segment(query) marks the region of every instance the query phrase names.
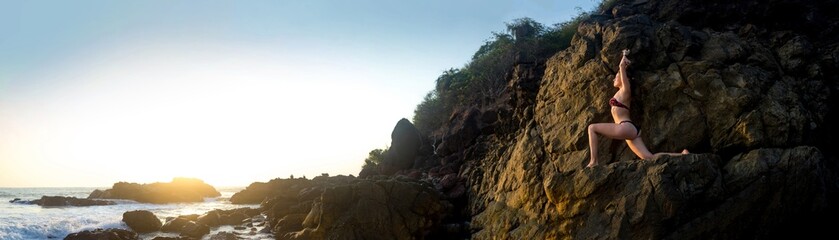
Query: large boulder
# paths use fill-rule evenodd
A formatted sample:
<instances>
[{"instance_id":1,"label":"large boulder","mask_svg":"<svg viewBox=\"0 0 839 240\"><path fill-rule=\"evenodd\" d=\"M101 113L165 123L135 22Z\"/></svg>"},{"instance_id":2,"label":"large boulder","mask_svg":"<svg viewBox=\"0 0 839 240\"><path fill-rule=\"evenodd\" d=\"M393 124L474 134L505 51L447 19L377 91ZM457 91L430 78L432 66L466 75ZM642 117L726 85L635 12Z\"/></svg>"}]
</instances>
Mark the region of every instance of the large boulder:
<instances>
[{"instance_id":1,"label":"large boulder","mask_svg":"<svg viewBox=\"0 0 839 240\"><path fill-rule=\"evenodd\" d=\"M397 122L391 135L391 145L384 157L383 161L379 166L379 172L386 175L391 175L396 172L411 168L414 162L422 143L420 133L412 123L404 118Z\"/></svg>"},{"instance_id":2,"label":"large boulder","mask_svg":"<svg viewBox=\"0 0 839 240\"><path fill-rule=\"evenodd\" d=\"M67 240L139 240L137 233L122 229L96 229L94 230L87 230L80 232L70 234L63 239Z\"/></svg>"},{"instance_id":3,"label":"large boulder","mask_svg":"<svg viewBox=\"0 0 839 240\"><path fill-rule=\"evenodd\" d=\"M145 233L157 231L163 226L159 218L152 213L148 211L144 210L137 210L135 211L129 211L124 213L123 216L122 221L126 223L130 228L139 233Z\"/></svg>"},{"instance_id":4,"label":"large boulder","mask_svg":"<svg viewBox=\"0 0 839 240\"><path fill-rule=\"evenodd\" d=\"M152 203L194 202L202 202L207 197L217 197L221 195L215 188L198 179L188 178L175 178L169 183L160 183L142 184L121 182L115 183L111 189L103 190L94 190L87 198L120 199L125 199L134 200L139 202Z\"/></svg>"}]
</instances>

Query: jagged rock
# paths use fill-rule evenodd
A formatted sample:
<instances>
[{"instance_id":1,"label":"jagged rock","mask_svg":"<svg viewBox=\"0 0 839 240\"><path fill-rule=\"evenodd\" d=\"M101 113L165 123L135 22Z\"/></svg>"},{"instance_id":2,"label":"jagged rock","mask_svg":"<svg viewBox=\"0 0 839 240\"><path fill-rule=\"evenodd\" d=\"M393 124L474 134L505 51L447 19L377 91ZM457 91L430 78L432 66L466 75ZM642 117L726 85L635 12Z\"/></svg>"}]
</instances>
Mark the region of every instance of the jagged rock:
<instances>
[{"instance_id":1,"label":"jagged rock","mask_svg":"<svg viewBox=\"0 0 839 240\"><path fill-rule=\"evenodd\" d=\"M209 237L209 240L237 240L239 239L234 233L228 232L219 232Z\"/></svg>"},{"instance_id":2,"label":"jagged rock","mask_svg":"<svg viewBox=\"0 0 839 240\"><path fill-rule=\"evenodd\" d=\"M480 111L476 108L468 108L453 114L450 119L451 125L446 128L445 132L442 136L442 142L437 146L436 151L438 155L446 156L470 146L480 133L479 123Z\"/></svg>"},{"instance_id":3,"label":"jagged rock","mask_svg":"<svg viewBox=\"0 0 839 240\"><path fill-rule=\"evenodd\" d=\"M366 180L361 180L349 184L326 188L320 200L315 202L310 212L303 222L303 230L284 236L293 239L328 238L343 237L361 239L378 238L385 236L395 239L407 239L413 236L424 236L439 224L449 207L433 189L416 183L391 180L374 181Z\"/></svg>"},{"instance_id":4,"label":"jagged rock","mask_svg":"<svg viewBox=\"0 0 839 240\"><path fill-rule=\"evenodd\" d=\"M230 198L231 203L238 204L259 204L266 200L267 200L276 196L287 196L289 197L296 196L300 190L310 187L314 184L309 180L300 178L294 179L281 179L277 178L266 183L260 182L251 183L245 190L236 193Z\"/></svg>"},{"instance_id":5,"label":"jagged rock","mask_svg":"<svg viewBox=\"0 0 839 240\"><path fill-rule=\"evenodd\" d=\"M176 237L161 237L159 236L152 239L153 240L197 240L196 238L180 236Z\"/></svg>"},{"instance_id":6,"label":"jagged rock","mask_svg":"<svg viewBox=\"0 0 839 240\"><path fill-rule=\"evenodd\" d=\"M210 227L215 227L221 225L220 217L219 216L218 211L210 211L205 214L198 217L196 221L197 223L206 225Z\"/></svg>"},{"instance_id":7,"label":"jagged rock","mask_svg":"<svg viewBox=\"0 0 839 240\"><path fill-rule=\"evenodd\" d=\"M196 238L201 238L205 235L209 234L211 229L207 226L202 224L198 224L194 222L190 221L181 229L181 235L184 236Z\"/></svg>"},{"instance_id":8,"label":"jagged rock","mask_svg":"<svg viewBox=\"0 0 839 240\"><path fill-rule=\"evenodd\" d=\"M172 232L179 233L191 222L189 219L183 218L178 217L164 223L160 229L160 231L167 232Z\"/></svg>"},{"instance_id":9,"label":"jagged rock","mask_svg":"<svg viewBox=\"0 0 839 240\"><path fill-rule=\"evenodd\" d=\"M536 98L530 104L525 88L510 88L514 115L499 125L516 127L490 135L479 134L472 143L450 150L443 157L461 154L464 163L456 173L466 181L468 201L464 216L472 218L472 238L550 239L554 238L639 239L716 239L798 237L794 234L811 235L830 225L822 220L838 212L835 203L838 190L836 151L828 145L836 140L837 96L839 81L839 68L837 16L824 10L839 8L839 1L731 1L619 0L611 7L582 21L569 47L547 60ZM641 128L641 138L653 152L689 149L700 154L639 161L623 141L600 140L600 167L583 169L588 160L587 124L612 122L607 102L616 91L611 85L623 48L631 49L630 75L632 88L631 117ZM510 87L522 80L513 73Z\"/></svg>"},{"instance_id":10,"label":"jagged rock","mask_svg":"<svg viewBox=\"0 0 839 240\"><path fill-rule=\"evenodd\" d=\"M144 210L138 210L134 211L130 211L123 213L122 221L126 223L130 228L139 233L145 233L157 231L162 227L161 221L152 213L148 211Z\"/></svg>"},{"instance_id":11,"label":"jagged rock","mask_svg":"<svg viewBox=\"0 0 839 240\"><path fill-rule=\"evenodd\" d=\"M217 197L221 195L216 189L200 180L188 178L174 178L172 182L168 183L160 183L142 184L121 182L115 183L111 189L105 190L94 190L87 198L118 199L125 199L134 200L139 202L152 203L192 202L203 202L205 197Z\"/></svg>"},{"instance_id":12,"label":"jagged rock","mask_svg":"<svg viewBox=\"0 0 839 240\"><path fill-rule=\"evenodd\" d=\"M291 214L287 215L278 221L273 230L274 233L281 236L286 234L286 233L299 231L303 229L302 223L307 217L308 213L303 213L299 214Z\"/></svg>"},{"instance_id":13,"label":"jagged rock","mask_svg":"<svg viewBox=\"0 0 839 240\"><path fill-rule=\"evenodd\" d=\"M384 157L383 161L379 165L379 173L387 175L391 175L401 170L409 169L413 164L422 143L420 133L412 123L408 120L403 118L404 119L399 120L393 130L391 136L392 141L390 147Z\"/></svg>"},{"instance_id":14,"label":"jagged rock","mask_svg":"<svg viewBox=\"0 0 839 240\"><path fill-rule=\"evenodd\" d=\"M109 229L104 229L86 230L81 232L75 233L70 234L63 239L67 240L93 240L91 239L100 240L135 240L139 239L137 233L122 229L116 229L113 228Z\"/></svg>"}]
</instances>

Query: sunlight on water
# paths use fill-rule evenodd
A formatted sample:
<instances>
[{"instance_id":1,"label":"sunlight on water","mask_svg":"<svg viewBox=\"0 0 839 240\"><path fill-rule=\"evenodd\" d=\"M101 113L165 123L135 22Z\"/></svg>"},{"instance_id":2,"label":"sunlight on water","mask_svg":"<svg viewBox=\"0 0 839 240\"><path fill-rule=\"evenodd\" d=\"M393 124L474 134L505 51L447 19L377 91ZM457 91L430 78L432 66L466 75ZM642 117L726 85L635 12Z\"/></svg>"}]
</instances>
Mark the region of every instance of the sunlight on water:
<instances>
[{"instance_id":1,"label":"sunlight on water","mask_svg":"<svg viewBox=\"0 0 839 240\"><path fill-rule=\"evenodd\" d=\"M51 207L47 208L36 205L10 203L12 199L33 200L38 199L42 196L68 196L80 198L85 198L96 188L0 188L0 239L6 240L23 239L60 239L71 233L99 228L117 228L128 229L122 222L122 214L127 211L138 210L147 210L152 212L163 221L168 217L191 214L202 214L215 209L229 209L245 207L255 208L259 205L236 205L228 203L231 195L243 188L227 188L219 189L222 195L218 198L207 198L204 202L196 203L153 204L139 203L128 200L113 200L118 204L107 206L73 207ZM213 232L224 230L224 227L216 228ZM143 235L142 238L150 238L154 236Z\"/></svg>"}]
</instances>

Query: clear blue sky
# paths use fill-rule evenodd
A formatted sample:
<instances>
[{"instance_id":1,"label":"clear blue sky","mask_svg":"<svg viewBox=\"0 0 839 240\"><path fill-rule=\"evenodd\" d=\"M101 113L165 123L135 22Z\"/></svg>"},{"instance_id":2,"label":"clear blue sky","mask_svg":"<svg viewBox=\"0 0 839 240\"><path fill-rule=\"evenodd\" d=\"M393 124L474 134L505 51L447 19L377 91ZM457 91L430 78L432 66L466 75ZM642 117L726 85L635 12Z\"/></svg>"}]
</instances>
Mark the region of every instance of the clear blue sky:
<instances>
[{"instance_id":1,"label":"clear blue sky","mask_svg":"<svg viewBox=\"0 0 839 240\"><path fill-rule=\"evenodd\" d=\"M597 2L590 0L560 1L388 1L384 0L330 1L0 1L0 186L105 186L117 181L166 181L176 176L199 177L214 185L242 185L290 175L357 174L369 150L388 146L393 125L401 118L411 118L415 107L445 69L462 67L493 32L505 31L504 23L525 16L549 26L577 15L577 7L589 11Z\"/></svg>"}]
</instances>

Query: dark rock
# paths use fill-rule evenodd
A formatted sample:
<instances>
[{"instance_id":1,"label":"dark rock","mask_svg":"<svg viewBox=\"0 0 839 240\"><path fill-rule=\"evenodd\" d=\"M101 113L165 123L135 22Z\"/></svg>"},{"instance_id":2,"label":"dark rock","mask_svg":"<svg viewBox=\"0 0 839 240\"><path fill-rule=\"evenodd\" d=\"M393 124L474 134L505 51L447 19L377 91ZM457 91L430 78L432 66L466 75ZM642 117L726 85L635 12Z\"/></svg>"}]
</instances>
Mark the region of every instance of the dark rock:
<instances>
[{"instance_id":1,"label":"dark rock","mask_svg":"<svg viewBox=\"0 0 839 240\"><path fill-rule=\"evenodd\" d=\"M190 237L178 236L180 237L161 237L159 236L152 239L153 240L198 240L198 239Z\"/></svg>"},{"instance_id":2,"label":"dark rock","mask_svg":"<svg viewBox=\"0 0 839 240\"><path fill-rule=\"evenodd\" d=\"M234 204L259 204L266 200L267 200L276 196L282 196L291 197L296 196L303 189L310 187L314 185L310 180L300 178L294 179L281 179L277 178L266 183L258 182L253 183L243 190L234 194L229 201Z\"/></svg>"},{"instance_id":3,"label":"dark rock","mask_svg":"<svg viewBox=\"0 0 839 240\"><path fill-rule=\"evenodd\" d=\"M81 232L75 233L70 234L63 239L67 240L135 240L139 239L137 233L122 229L116 229L112 228L110 229L104 229L86 230Z\"/></svg>"},{"instance_id":4,"label":"dark rock","mask_svg":"<svg viewBox=\"0 0 839 240\"><path fill-rule=\"evenodd\" d=\"M87 198L119 199L125 199L134 200L139 202L152 203L192 202L203 202L205 197L217 197L221 195L216 189L200 180L188 178L174 178L172 182L168 183L161 183L143 184L120 182L114 184L112 188L104 191L98 190L93 191Z\"/></svg>"},{"instance_id":5,"label":"dark rock","mask_svg":"<svg viewBox=\"0 0 839 240\"><path fill-rule=\"evenodd\" d=\"M244 219L248 218L248 215L245 214L240 212L234 212L226 214L219 216L219 220L222 225L237 225L241 223Z\"/></svg>"},{"instance_id":6,"label":"dark rock","mask_svg":"<svg viewBox=\"0 0 839 240\"><path fill-rule=\"evenodd\" d=\"M13 198L15 199L8 201L11 203L16 203L22 200L19 198Z\"/></svg>"},{"instance_id":7,"label":"dark rock","mask_svg":"<svg viewBox=\"0 0 839 240\"><path fill-rule=\"evenodd\" d=\"M476 139L480 132L480 129L478 125L478 119L481 115L479 110L476 108L469 108L453 114L450 119L451 125L446 127L441 144L437 148L437 155L446 156L464 149L471 144Z\"/></svg>"},{"instance_id":8,"label":"dark rock","mask_svg":"<svg viewBox=\"0 0 839 240\"><path fill-rule=\"evenodd\" d=\"M191 214L187 215L181 215L177 217L179 218L183 218L192 221L197 221L197 220L199 216L198 214Z\"/></svg>"},{"instance_id":9,"label":"dark rock","mask_svg":"<svg viewBox=\"0 0 839 240\"><path fill-rule=\"evenodd\" d=\"M47 207L48 206L93 206L110 205L114 205L115 203L111 201L99 200L85 199L81 199L73 197L51 196L44 196L39 200L32 201L38 205Z\"/></svg>"},{"instance_id":10,"label":"dark rock","mask_svg":"<svg viewBox=\"0 0 839 240\"><path fill-rule=\"evenodd\" d=\"M276 226L274 226L273 232L278 235L285 235L286 233L299 231L303 229L302 223L306 218L308 214L289 214L280 219Z\"/></svg>"},{"instance_id":11,"label":"dark rock","mask_svg":"<svg viewBox=\"0 0 839 240\"><path fill-rule=\"evenodd\" d=\"M197 223L206 225L210 227L215 227L221 225L221 220L220 222L218 211L211 211L197 218Z\"/></svg>"},{"instance_id":12,"label":"dark rock","mask_svg":"<svg viewBox=\"0 0 839 240\"><path fill-rule=\"evenodd\" d=\"M170 232L181 233L186 226L190 224L191 221L185 218L181 218L179 217L169 221L168 220L165 224L164 223L160 229L160 231L166 232Z\"/></svg>"},{"instance_id":13,"label":"dark rock","mask_svg":"<svg viewBox=\"0 0 839 240\"><path fill-rule=\"evenodd\" d=\"M226 232L219 232L209 237L209 240L237 240L239 239L234 233Z\"/></svg>"},{"instance_id":14,"label":"dark rock","mask_svg":"<svg viewBox=\"0 0 839 240\"><path fill-rule=\"evenodd\" d=\"M455 186L459 180L459 178L456 173L451 173L446 175L442 178L440 182L441 186L441 189L449 189Z\"/></svg>"},{"instance_id":15,"label":"dark rock","mask_svg":"<svg viewBox=\"0 0 839 240\"><path fill-rule=\"evenodd\" d=\"M129 211L124 213L122 221L126 223L130 228L139 233L145 233L157 231L162 227L162 224L159 218L158 218L152 213L148 211L144 210L138 210L134 211Z\"/></svg>"},{"instance_id":16,"label":"dark rock","mask_svg":"<svg viewBox=\"0 0 839 240\"><path fill-rule=\"evenodd\" d=\"M327 188L320 199L315 201L311 211L302 222L303 230L283 234L276 232L278 238L287 237L294 239L327 238L335 238L348 237L362 239L379 238L383 236L390 238L400 239L426 235L430 231L439 224L450 206L445 202L437 192L427 186L411 182L393 180L381 181L360 180L350 183ZM292 222L296 223L302 215L298 215ZM283 225L278 228L283 230Z\"/></svg>"},{"instance_id":17,"label":"dark rock","mask_svg":"<svg viewBox=\"0 0 839 240\"><path fill-rule=\"evenodd\" d=\"M201 238L205 235L210 233L210 228L207 226L202 224L198 224L194 222L190 221L182 228L181 235L184 236L197 238Z\"/></svg>"},{"instance_id":18,"label":"dark rock","mask_svg":"<svg viewBox=\"0 0 839 240\"><path fill-rule=\"evenodd\" d=\"M247 227L241 226L236 226L235 225L234 230L243 230L247 229Z\"/></svg>"},{"instance_id":19,"label":"dark rock","mask_svg":"<svg viewBox=\"0 0 839 240\"><path fill-rule=\"evenodd\" d=\"M393 130L391 136L392 141L390 147L384 157L383 162L379 164L379 172L386 175L391 175L401 170L409 169L413 164L421 145L421 137L419 132L413 124L409 120L402 118L404 119L399 120Z\"/></svg>"}]
</instances>

